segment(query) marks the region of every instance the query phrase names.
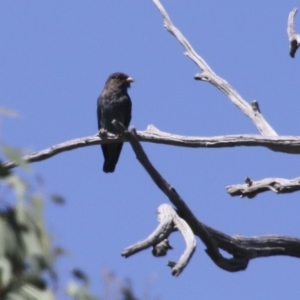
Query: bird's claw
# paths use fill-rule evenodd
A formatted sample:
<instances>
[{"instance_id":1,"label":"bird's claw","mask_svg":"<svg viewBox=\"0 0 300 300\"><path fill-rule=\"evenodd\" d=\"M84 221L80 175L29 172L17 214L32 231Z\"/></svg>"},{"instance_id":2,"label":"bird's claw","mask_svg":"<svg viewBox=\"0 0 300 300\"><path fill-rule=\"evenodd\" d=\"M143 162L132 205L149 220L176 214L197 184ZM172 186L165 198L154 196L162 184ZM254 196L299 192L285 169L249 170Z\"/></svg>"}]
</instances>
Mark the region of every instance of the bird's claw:
<instances>
[{"instance_id":1,"label":"bird's claw","mask_svg":"<svg viewBox=\"0 0 300 300\"><path fill-rule=\"evenodd\" d=\"M102 136L107 136L107 130L103 128L102 128L98 131L97 135Z\"/></svg>"}]
</instances>

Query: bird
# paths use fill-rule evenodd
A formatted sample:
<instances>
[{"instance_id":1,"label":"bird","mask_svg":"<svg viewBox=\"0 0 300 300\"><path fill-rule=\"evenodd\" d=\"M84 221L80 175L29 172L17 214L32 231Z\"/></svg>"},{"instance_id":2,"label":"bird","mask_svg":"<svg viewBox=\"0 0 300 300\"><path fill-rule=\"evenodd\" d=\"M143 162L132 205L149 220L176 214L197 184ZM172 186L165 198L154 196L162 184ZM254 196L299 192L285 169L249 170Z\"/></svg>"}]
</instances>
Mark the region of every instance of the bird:
<instances>
[{"instance_id":1,"label":"bird","mask_svg":"<svg viewBox=\"0 0 300 300\"><path fill-rule=\"evenodd\" d=\"M122 123L127 129L130 123L131 117L132 103L127 91L134 79L124 73L116 72L109 76L101 93L97 101L97 108L98 130L103 130L115 134L119 134L112 122L114 119ZM111 144L105 144L101 145L104 158L103 171L106 173L110 173L114 172L117 163L122 149L123 143L113 143Z\"/></svg>"}]
</instances>

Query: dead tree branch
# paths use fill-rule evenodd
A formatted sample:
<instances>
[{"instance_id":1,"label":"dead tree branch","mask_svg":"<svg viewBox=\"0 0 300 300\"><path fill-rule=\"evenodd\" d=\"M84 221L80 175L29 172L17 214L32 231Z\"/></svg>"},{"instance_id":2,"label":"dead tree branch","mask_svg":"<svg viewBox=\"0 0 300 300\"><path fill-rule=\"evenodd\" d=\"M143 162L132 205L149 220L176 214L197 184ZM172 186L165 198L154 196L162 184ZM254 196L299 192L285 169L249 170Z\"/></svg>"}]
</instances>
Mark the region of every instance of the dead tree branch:
<instances>
[{"instance_id":1,"label":"dead tree branch","mask_svg":"<svg viewBox=\"0 0 300 300\"><path fill-rule=\"evenodd\" d=\"M220 90L245 114L249 117L256 126L262 135L267 136L277 136L277 134L273 128L266 122L260 111L258 103L255 99L250 106L230 85L230 84L216 74L209 66L202 57L198 55L191 45L179 30L175 27L166 11L160 2L160 0L153 0L153 1L164 18L164 27L173 35L174 35L186 50L185 54L202 70L202 73L196 75L195 79L209 82ZM268 185L249 186L245 185L233 186L228 187L227 189L230 194L234 193L234 195L244 195L245 192L248 197L254 197L257 193L257 188L260 192L272 189L271 190L282 193L292 192L298 190L297 185L293 181L293 188L290 187L291 183L288 186L284 184L284 187L277 183L272 183L267 179L263 180L263 182ZM295 34L294 27L294 18L297 11L296 7L289 15L288 22L288 26L287 30L290 43L290 54L293 58L299 46L300 40L300 34ZM281 151L276 144L268 147L270 149L274 151ZM282 179L286 182L289 181Z\"/></svg>"},{"instance_id":2,"label":"dead tree branch","mask_svg":"<svg viewBox=\"0 0 300 300\"><path fill-rule=\"evenodd\" d=\"M179 230L181 233L186 243L186 248L184 252L177 263L169 261L167 265L171 267L173 276L177 276L181 273L188 263L192 256L195 250L196 245L196 241L193 233L191 229L187 223L183 219L179 217L174 209L171 205L167 204L163 204L158 207L158 220L160 224L152 234L144 240L140 241L133 245L128 247L122 251L122 256L126 257L126 258L138 252L148 248L152 246L153 248L152 252L155 257L167 255L167 250L172 249L168 241L168 236L174 231Z\"/></svg>"},{"instance_id":3,"label":"dead tree branch","mask_svg":"<svg viewBox=\"0 0 300 300\"><path fill-rule=\"evenodd\" d=\"M300 177L295 178L290 180L281 178L268 178L261 180L257 181L253 181L246 177L246 184L240 184L228 186L226 188L228 193L232 196L238 196L243 197L254 198L257 194L268 191L272 191L275 193L280 194L291 193L300 190Z\"/></svg>"},{"instance_id":4,"label":"dead tree branch","mask_svg":"<svg viewBox=\"0 0 300 300\"><path fill-rule=\"evenodd\" d=\"M122 251L121 255L127 258L143 250L147 249L151 247L155 248L155 246L167 239L171 233L171 232L175 230L173 220L173 212L165 212L162 206L163 205L159 206L157 211L158 217L159 225L147 238L132 245L126 248ZM156 250L154 256L162 256L166 255L168 249L172 249L171 245L165 249L165 253L158 253L157 255Z\"/></svg>"},{"instance_id":5,"label":"dead tree branch","mask_svg":"<svg viewBox=\"0 0 300 300\"><path fill-rule=\"evenodd\" d=\"M296 57L295 56L295 54L300 45L300 34L296 34L294 28L294 19L298 9L296 8L294 8L289 14L288 18L288 22L287 31L288 37L290 44L290 51L289 53L292 58Z\"/></svg>"},{"instance_id":6,"label":"dead tree branch","mask_svg":"<svg viewBox=\"0 0 300 300\"><path fill-rule=\"evenodd\" d=\"M186 50L185 54L202 70L202 73L198 74L194 77L197 81L198 80L206 81L212 84L227 96L231 100L233 104L237 106L246 116L250 118L257 128L262 135L267 136L278 136L274 129L270 126L259 111L260 110L253 110L252 108L239 94L229 83L220 77L213 71L202 57L198 55L191 45L188 41L179 30L175 27L166 11L162 5L159 0L153 0L153 1L162 15L164 19L164 26L171 34L175 36L185 49Z\"/></svg>"},{"instance_id":7,"label":"dead tree branch","mask_svg":"<svg viewBox=\"0 0 300 300\"><path fill-rule=\"evenodd\" d=\"M230 135L226 136L204 137L184 136L172 134L158 130L157 128L151 125L144 131L137 131L136 135L139 141L176 146L194 148L223 148L243 146L251 146L268 148L273 151L294 154L300 154L300 137L288 136L277 136L269 137L258 135ZM117 136L109 133L104 136L94 135L67 141L59 144L54 145L46 149L23 156L24 161L31 163L45 160L61 153L79 148L108 143L120 142L121 141L126 142L127 140L125 136ZM13 168L18 165L14 162L10 161L3 164L3 166L9 169Z\"/></svg>"},{"instance_id":8,"label":"dead tree branch","mask_svg":"<svg viewBox=\"0 0 300 300\"><path fill-rule=\"evenodd\" d=\"M256 237L245 237L237 235L231 237L221 232L206 225L199 221L176 191L162 176L152 165L139 142L134 129L129 132L123 125L115 121L114 122L115 125L129 141L139 161L148 173L154 182L163 193L168 197L171 202L177 209L179 216L185 220L192 230L194 234L198 236L207 247L206 252L216 265L225 270L232 272L244 270L247 268L249 260L254 258L280 255L300 257L300 239L284 236L275 235ZM219 249L223 249L233 256L229 259L222 256Z\"/></svg>"},{"instance_id":9,"label":"dead tree branch","mask_svg":"<svg viewBox=\"0 0 300 300\"><path fill-rule=\"evenodd\" d=\"M238 258L234 257L230 259L227 259L222 256L213 239L201 222L199 222L195 216L173 187L168 183L166 181L153 166L146 155L136 136L134 128L129 132L122 124L114 120L113 122L118 129L129 141L140 163L141 163L152 179L159 188L169 199L177 209L180 216L182 218L187 222L193 231L202 241L206 245L208 254L217 265L222 268L229 271L235 271L244 270L247 266L248 260Z\"/></svg>"}]
</instances>

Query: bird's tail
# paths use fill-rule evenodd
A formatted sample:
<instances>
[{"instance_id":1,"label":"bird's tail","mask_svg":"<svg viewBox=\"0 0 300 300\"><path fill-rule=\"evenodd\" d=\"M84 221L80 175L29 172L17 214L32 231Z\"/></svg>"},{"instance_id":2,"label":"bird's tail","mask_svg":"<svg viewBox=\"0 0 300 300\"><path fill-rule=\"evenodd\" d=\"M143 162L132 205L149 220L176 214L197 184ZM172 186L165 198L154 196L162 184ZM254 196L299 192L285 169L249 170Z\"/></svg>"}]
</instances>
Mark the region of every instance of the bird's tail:
<instances>
[{"instance_id":1,"label":"bird's tail","mask_svg":"<svg viewBox=\"0 0 300 300\"><path fill-rule=\"evenodd\" d=\"M123 143L119 143L115 144L107 145L102 145L103 155L104 153L104 158L103 171L106 173L110 173L114 172L115 168L117 163L122 149Z\"/></svg>"},{"instance_id":2,"label":"bird's tail","mask_svg":"<svg viewBox=\"0 0 300 300\"><path fill-rule=\"evenodd\" d=\"M114 172L116 164L113 164L108 161L104 161L103 167L103 171L106 173L110 173Z\"/></svg>"}]
</instances>

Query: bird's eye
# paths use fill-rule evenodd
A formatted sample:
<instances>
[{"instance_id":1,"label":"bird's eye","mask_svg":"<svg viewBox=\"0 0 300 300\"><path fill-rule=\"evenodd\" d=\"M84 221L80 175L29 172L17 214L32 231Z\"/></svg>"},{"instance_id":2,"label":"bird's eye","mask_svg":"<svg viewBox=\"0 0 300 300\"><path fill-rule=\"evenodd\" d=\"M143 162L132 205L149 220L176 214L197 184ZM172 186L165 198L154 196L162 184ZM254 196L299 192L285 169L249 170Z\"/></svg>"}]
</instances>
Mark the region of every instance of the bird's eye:
<instances>
[{"instance_id":1,"label":"bird's eye","mask_svg":"<svg viewBox=\"0 0 300 300\"><path fill-rule=\"evenodd\" d=\"M121 78L117 75L114 75L116 76L113 76L113 79L119 80L117 79Z\"/></svg>"}]
</instances>

